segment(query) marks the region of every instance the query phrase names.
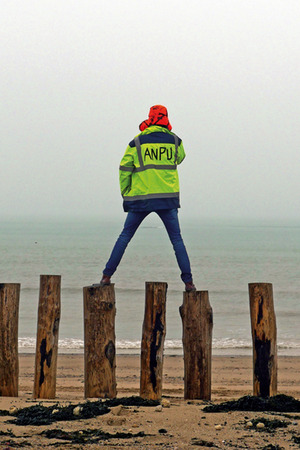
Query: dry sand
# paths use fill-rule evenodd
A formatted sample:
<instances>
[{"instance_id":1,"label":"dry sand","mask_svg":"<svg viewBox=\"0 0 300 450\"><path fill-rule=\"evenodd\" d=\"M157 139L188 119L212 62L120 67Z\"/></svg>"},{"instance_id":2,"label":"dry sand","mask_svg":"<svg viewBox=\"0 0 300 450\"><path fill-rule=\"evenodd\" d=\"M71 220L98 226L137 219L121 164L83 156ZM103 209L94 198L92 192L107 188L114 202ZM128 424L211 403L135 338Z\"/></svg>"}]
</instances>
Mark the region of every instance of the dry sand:
<instances>
[{"instance_id":1,"label":"dry sand","mask_svg":"<svg viewBox=\"0 0 300 450\"><path fill-rule=\"evenodd\" d=\"M47 426L18 426L7 422L12 416L0 416L0 447L5 449L18 447L31 448L55 447L63 449L74 448L145 448L149 449L160 448L180 449L185 448L212 448L281 449L300 448L300 413L281 414L254 412L206 413L202 410L208 403L200 401L184 401L183 396L183 360L181 356L166 356L164 360L163 399L170 403L157 412L155 407L124 407L113 410L108 414L88 419L80 419L73 421L55 422ZM57 385L57 397L55 401L32 401L34 362L34 355L21 355L20 360L19 398L0 397L0 410L8 410L12 407L23 408L40 403L47 406L57 403L61 405L84 403L83 355L59 355L58 360ZM213 360L212 399L213 403L235 399L252 394L252 362L250 357L222 357L214 356ZM117 357L117 373L118 397L127 397L139 394L139 357L132 355L122 355ZM300 400L300 357L279 357L278 393L290 395ZM75 444L70 441L46 438L41 432L48 429L61 430L66 432L77 431L82 435L89 429L100 430L112 434L124 432L131 434L126 438L113 438L92 443ZM287 428L277 428L272 434L265 429L259 430L246 427L246 423L257 418L276 419L288 422ZM144 436L134 436L143 431Z\"/></svg>"}]
</instances>

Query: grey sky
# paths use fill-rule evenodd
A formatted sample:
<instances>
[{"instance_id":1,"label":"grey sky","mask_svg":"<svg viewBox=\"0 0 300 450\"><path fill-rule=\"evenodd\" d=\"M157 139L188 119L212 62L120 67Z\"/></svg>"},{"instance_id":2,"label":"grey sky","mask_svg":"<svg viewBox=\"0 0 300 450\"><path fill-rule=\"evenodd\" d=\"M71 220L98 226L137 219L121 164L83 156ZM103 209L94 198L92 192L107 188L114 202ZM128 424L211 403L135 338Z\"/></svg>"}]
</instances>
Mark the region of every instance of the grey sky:
<instances>
[{"instance_id":1,"label":"grey sky","mask_svg":"<svg viewBox=\"0 0 300 450\"><path fill-rule=\"evenodd\" d=\"M157 103L167 106L173 130L183 139L187 157L180 169L182 217L217 218L249 218L300 221L300 180L299 171L300 125L300 0L233 0L149 1L139 0L117 1L85 0L1 1L0 27L1 47L0 161L1 165L0 192L2 217L25 216L74 216L123 217L118 181L118 166L127 144L138 132L138 124L147 117L150 106Z\"/></svg>"}]
</instances>

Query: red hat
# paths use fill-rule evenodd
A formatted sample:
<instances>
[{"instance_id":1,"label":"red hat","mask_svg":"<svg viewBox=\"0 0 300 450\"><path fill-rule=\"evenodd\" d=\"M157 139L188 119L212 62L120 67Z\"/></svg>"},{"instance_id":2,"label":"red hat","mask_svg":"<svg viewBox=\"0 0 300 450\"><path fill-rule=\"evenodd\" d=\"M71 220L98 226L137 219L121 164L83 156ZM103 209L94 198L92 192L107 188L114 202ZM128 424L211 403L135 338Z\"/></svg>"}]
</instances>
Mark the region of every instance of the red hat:
<instances>
[{"instance_id":1,"label":"red hat","mask_svg":"<svg viewBox=\"0 0 300 450\"><path fill-rule=\"evenodd\" d=\"M143 131L148 127L152 125L164 126L168 128L169 132L172 128L172 127L169 121L168 116L167 108L161 105L155 105L150 108L149 114L149 118L141 123L139 126L139 130Z\"/></svg>"}]
</instances>

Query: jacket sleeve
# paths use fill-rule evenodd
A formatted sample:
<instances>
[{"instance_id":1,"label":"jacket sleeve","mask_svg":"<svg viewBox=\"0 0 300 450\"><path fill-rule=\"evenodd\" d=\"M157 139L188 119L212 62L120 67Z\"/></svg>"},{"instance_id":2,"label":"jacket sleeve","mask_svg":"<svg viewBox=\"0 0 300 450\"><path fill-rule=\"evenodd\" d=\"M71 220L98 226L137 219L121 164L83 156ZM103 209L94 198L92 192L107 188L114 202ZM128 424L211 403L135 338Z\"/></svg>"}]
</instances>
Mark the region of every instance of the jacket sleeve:
<instances>
[{"instance_id":1,"label":"jacket sleeve","mask_svg":"<svg viewBox=\"0 0 300 450\"><path fill-rule=\"evenodd\" d=\"M178 148L177 163L178 164L180 164L184 159L186 155L185 156L185 152L182 142L182 140Z\"/></svg>"},{"instance_id":2,"label":"jacket sleeve","mask_svg":"<svg viewBox=\"0 0 300 450\"><path fill-rule=\"evenodd\" d=\"M119 178L121 195L123 196L127 194L131 189L131 183L132 173L134 169L134 165L133 154L132 152L133 150L128 144L128 146L122 159L120 163L119 172Z\"/></svg>"}]
</instances>

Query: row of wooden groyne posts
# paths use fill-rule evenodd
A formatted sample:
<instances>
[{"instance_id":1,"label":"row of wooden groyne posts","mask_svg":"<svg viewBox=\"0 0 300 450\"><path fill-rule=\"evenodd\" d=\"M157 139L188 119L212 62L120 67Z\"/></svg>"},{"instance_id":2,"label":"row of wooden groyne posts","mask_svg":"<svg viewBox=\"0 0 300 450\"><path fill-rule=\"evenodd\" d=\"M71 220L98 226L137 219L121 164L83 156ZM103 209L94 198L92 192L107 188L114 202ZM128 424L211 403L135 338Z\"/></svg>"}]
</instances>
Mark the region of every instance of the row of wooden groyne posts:
<instances>
[{"instance_id":1,"label":"row of wooden groyne posts","mask_svg":"<svg viewBox=\"0 0 300 450\"><path fill-rule=\"evenodd\" d=\"M113 398L117 396L116 383L115 318L116 313L114 285L107 286L94 285L83 288L84 316L84 398ZM184 387L184 399L211 400L212 339L213 315L207 291L183 292L183 303L179 309L183 327ZM277 366L276 321L274 309L272 283L250 283L249 288L250 311L253 346L253 395L267 397L277 394ZM56 394L56 376L61 297L61 275L40 275L40 283L33 396L37 399L53 399ZM167 282L145 282L145 310L141 344L140 397L147 399L160 400L162 395L163 348L166 329L166 306ZM20 284L0 284L0 396L18 396L19 367L18 360L18 318L20 291Z\"/></svg>"}]
</instances>

